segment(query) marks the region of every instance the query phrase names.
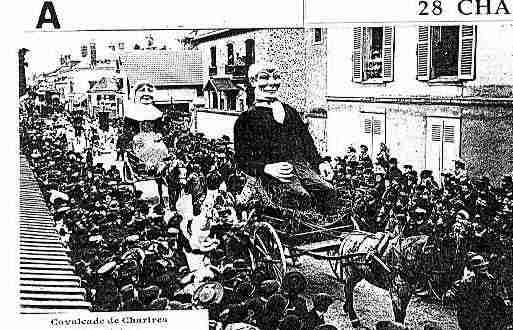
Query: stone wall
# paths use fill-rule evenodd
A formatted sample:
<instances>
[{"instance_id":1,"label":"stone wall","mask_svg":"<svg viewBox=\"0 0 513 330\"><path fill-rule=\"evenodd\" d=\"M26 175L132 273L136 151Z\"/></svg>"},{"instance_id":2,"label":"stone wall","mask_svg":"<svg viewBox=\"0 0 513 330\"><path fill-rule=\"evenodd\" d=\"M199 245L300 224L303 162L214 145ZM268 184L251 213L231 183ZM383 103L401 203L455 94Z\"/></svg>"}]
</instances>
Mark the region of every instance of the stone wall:
<instances>
[{"instance_id":1,"label":"stone wall","mask_svg":"<svg viewBox=\"0 0 513 330\"><path fill-rule=\"evenodd\" d=\"M197 122L197 131L205 134L206 137L211 138L219 138L224 135L227 135L233 143L233 130L235 122L238 117L238 113L234 112L223 111L205 110L201 110L197 112L196 124ZM193 125L194 128L194 122Z\"/></svg>"},{"instance_id":2,"label":"stone wall","mask_svg":"<svg viewBox=\"0 0 513 330\"><path fill-rule=\"evenodd\" d=\"M467 164L467 168L471 176L487 175L495 182L504 174L513 173L513 109L506 107L478 105L472 106L455 106L420 104L391 104L347 102L330 102L326 128L328 154L336 156L344 154L348 145L358 146L363 143L367 143L362 132L362 118L367 113L384 115L386 130L385 143L389 148L392 156L397 157L400 164L411 164L418 170L426 168L437 171L430 162L428 151L428 147L431 137L428 132L428 119L452 120L460 123L461 128L459 149L455 150L455 155L446 158L446 163L442 166L449 169L452 165L451 160L459 155Z\"/></svg>"},{"instance_id":3,"label":"stone wall","mask_svg":"<svg viewBox=\"0 0 513 330\"><path fill-rule=\"evenodd\" d=\"M503 174L513 173L513 111L511 108L486 106L488 107L467 107L463 109L462 120L462 142L461 155L463 159L467 161L467 169L474 175L484 175L489 176L495 183Z\"/></svg>"},{"instance_id":4,"label":"stone wall","mask_svg":"<svg viewBox=\"0 0 513 330\"><path fill-rule=\"evenodd\" d=\"M327 76L327 47L328 29L324 28L321 29L321 34L322 38L320 42L315 42L313 28L305 29L305 68L306 90L306 103L305 107L307 111L309 111L315 108L321 108L327 110L328 105L326 100Z\"/></svg>"},{"instance_id":5,"label":"stone wall","mask_svg":"<svg viewBox=\"0 0 513 330\"><path fill-rule=\"evenodd\" d=\"M305 123L307 123L309 131L313 138L318 150L322 154L327 154L327 149L326 120L326 116L317 115L311 114L307 114L304 119Z\"/></svg>"},{"instance_id":6,"label":"stone wall","mask_svg":"<svg viewBox=\"0 0 513 330\"><path fill-rule=\"evenodd\" d=\"M326 92L326 29L323 29L323 40L319 43L314 42L314 29L286 28L278 28L276 29L261 29L250 31L243 31L239 34L221 37L214 40L201 42L198 46L203 56L205 84L209 78L208 70L210 65L210 48L216 46L217 68L218 75L224 75L227 58L227 44L231 43L234 48L234 54L245 55L245 41L252 38L255 42L255 61L269 61L275 63L282 72L282 85L279 91L279 98L294 107L301 112L307 112L314 108L327 108L325 96Z\"/></svg>"}]
</instances>

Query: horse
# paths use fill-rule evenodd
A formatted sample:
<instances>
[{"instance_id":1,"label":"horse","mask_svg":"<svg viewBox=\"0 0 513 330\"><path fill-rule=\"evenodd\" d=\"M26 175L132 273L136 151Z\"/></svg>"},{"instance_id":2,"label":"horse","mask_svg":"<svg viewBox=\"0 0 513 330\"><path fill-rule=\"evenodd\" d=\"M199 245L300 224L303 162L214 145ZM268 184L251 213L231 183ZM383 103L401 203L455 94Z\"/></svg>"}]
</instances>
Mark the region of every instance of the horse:
<instances>
[{"instance_id":1,"label":"horse","mask_svg":"<svg viewBox=\"0 0 513 330\"><path fill-rule=\"evenodd\" d=\"M356 285L363 279L376 286L388 291L392 300L393 309L396 322L403 323L406 315L406 310L417 282L426 272L429 258L433 247L427 235L412 236L405 238L401 235L391 239L380 256L372 258L373 253L379 245L385 233L372 233L360 231L352 231L342 235L339 251L342 260L346 259L346 262L342 262L340 268L341 277L344 282L344 292L345 296L344 311L349 315L352 326L356 328L361 326L353 305L353 292Z\"/></svg>"}]
</instances>

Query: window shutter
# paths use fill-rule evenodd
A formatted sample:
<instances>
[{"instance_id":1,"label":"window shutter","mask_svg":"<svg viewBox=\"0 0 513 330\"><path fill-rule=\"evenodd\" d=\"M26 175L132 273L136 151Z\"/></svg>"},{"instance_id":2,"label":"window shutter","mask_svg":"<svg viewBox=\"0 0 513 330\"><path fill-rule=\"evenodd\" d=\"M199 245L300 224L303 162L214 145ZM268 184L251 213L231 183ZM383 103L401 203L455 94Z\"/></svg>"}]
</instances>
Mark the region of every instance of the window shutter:
<instances>
[{"instance_id":1,"label":"window shutter","mask_svg":"<svg viewBox=\"0 0 513 330\"><path fill-rule=\"evenodd\" d=\"M476 34L476 26L470 25L460 25L459 48L458 75L458 79L472 80L475 76L475 56Z\"/></svg>"},{"instance_id":2,"label":"window shutter","mask_svg":"<svg viewBox=\"0 0 513 330\"><path fill-rule=\"evenodd\" d=\"M394 26L385 26L383 29L383 81L393 81L394 65Z\"/></svg>"},{"instance_id":3,"label":"window shutter","mask_svg":"<svg viewBox=\"0 0 513 330\"><path fill-rule=\"evenodd\" d=\"M432 127L432 141L435 142L440 142L441 140L441 125L439 124L433 124Z\"/></svg>"},{"instance_id":4,"label":"window shutter","mask_svg":"<svg viewBox=\"0 0 513 330\"><path fill-rule=\"evenodd\" d=\"M382 121L378 119L374 119L373 122L373 134L376 135L381 135L382 133Z\"/></svg>"},{"instance_id":5,"label":"window shutter","mask_svg":"<svg viewBox=\"0 0 513 330\"><path fill-rule=\"evenodd\" d=\"M372 134L372 120L369 118L365 118L363 122L363 133L366 134Z\"/></svg>"},{"instance_id":6,"label":"window shutter","mask_svg":"<svg viewBox=\"0 0 513 330\"><path fill-rule=\"evenodd\" d=\"M455 143L455 126L451 125L444 125L443 139L445 143Z\"/></svg>"},{"instance_id":7,"label":"window shutter","mask_svg":"<svg viewBox=\"0 0 513 330\"><path fill-rule=\"evenodd\" d=\"M419 26L418 29L417 59L417 79L420 81L428 81L430 78L431 65L430 52L430 45L431 39L429 26Z\"/></svg>"},{"instance_id":8,"label":"window shutter","mask_svg":"<svg viewBox=\"0 0 513 330\"><path fill-rule=\"evenodd\" d=\"M363 39L364 27L354 27L353 30L353 59L352 57L353 63L353 82L361 82L363 79Z\"/></svg>"}]
</instances>

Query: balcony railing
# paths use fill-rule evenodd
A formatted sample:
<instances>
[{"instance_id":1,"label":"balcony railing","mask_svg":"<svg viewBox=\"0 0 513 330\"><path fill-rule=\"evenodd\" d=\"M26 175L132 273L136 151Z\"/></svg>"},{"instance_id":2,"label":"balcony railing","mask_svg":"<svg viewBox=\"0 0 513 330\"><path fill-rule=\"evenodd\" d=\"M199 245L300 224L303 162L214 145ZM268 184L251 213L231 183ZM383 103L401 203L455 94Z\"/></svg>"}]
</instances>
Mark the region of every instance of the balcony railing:
<instances>
[{"instance_id":1,"label":"balcony railing","mask_svg":"<svg viewBox=\"0 0 513 330\"><path fill-rule=\"evenodd\" d=\"M246 65L226 65L225 68L225 74L234 76L235 77L246 77L248 73L248 66Z\"/></svg>"},{"instance_id":2,"label":"balcony railing","mask_svg":"<svg viewBox=\"0 0 513 330\"><path fill-rule=\"evenodd\" d=\"M217 67L209 67L209 76L213 76L217 75Z\"/></svg>"}]
</instances>

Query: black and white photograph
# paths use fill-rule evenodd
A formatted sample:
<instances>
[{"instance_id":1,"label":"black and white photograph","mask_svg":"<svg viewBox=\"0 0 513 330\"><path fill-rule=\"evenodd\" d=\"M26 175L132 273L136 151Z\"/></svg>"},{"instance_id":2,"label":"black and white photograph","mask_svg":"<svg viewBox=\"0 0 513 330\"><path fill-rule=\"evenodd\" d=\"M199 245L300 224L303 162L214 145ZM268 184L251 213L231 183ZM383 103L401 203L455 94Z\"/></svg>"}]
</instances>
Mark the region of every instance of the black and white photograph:
<instances>
[{"instance_id":1,"label":"black and white photograph","mask_svg":"<svg viewBox=\"0 0 513 330\"><path fill-rule=\"evenodd\" d=\"M79 315L113 315L130 312L203 311L209 316L205 329L220 330L455 329L463 330L513 329L513 21L409 21L308 23L303 20L301 26L215 27L148 28L25 32L18 48L18 206L18 318L51 314L53 328L83 324L57 320ZM39 21L55 27L58 12L46 1ZM126 327L159 322L157 313L151 318L123 316ZM166 328L193 328L167 320ZM436 16L439 0L424 9ZM509 10L499 4L492 11ZM471 9L461 3L459 12Z\"/></svg>"}]
</instances>

